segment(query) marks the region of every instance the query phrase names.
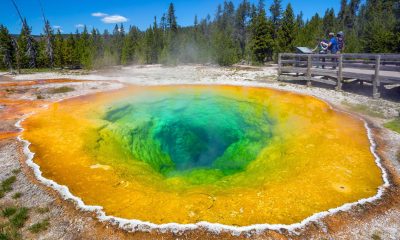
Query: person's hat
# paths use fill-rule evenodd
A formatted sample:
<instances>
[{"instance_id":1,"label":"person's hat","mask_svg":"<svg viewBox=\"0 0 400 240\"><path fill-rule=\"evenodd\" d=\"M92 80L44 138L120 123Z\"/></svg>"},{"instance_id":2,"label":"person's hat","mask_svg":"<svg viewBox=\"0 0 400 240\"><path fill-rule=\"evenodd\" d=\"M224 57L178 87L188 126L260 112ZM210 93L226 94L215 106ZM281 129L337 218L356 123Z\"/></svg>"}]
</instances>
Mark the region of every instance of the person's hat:
<instances>
[{"instance_id":1,"label":"person's hat","mask_svg":"<svg viewBox=\"0 0 400 240\"><path fill-rule=\"evenodd\" d=\"M330 31L329 36L334 36L335 35L332 31L331 33Z\"/></svg>"},{"instance_id":2,"label":"person's hat","mask_svg":"<svg viewBox=\"0 0 400 240\"><path fill-rule=\"evenodd\" d=\"M343 31L341 31L337 34L340 36L343 36L344 35Z\"/></svg>"}]
</instances>

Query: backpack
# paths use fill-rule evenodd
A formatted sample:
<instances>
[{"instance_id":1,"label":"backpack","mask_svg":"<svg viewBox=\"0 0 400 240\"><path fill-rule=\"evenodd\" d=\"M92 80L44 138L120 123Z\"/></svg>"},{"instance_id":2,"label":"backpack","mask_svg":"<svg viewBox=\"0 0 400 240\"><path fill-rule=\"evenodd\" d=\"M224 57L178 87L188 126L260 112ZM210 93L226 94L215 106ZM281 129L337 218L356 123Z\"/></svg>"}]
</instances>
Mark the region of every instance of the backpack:
<instances>
[{"instance_id":1,"label":"backpack","mask_svg":"<svg viewBox=\"0 0 400 240\"><path fill-rule=\"evenodd\" d=\"M338 36L337 39L338 44L338 48L340 51L343 50L344 44L344 37L342 36Z\"/></svg>"}]
</instances>

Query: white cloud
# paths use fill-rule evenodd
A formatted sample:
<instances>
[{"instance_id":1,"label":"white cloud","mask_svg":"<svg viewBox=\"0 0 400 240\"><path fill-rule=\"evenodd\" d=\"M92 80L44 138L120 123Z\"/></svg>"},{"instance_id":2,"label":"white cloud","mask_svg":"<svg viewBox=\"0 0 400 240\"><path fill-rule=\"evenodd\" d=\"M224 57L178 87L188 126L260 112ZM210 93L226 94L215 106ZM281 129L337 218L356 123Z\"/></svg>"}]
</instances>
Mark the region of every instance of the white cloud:
<instances>
[{"instance_id":1,"label":"white cloud","mask_svg":"<svg viewBox=\"0 0 400 240\"><path fill-rule=\"evenodd\" d=\"M74 26L77 28L84 28L84 24L78 24Z\"/></svg>"},{"instance_id":2,"label":"white cloud","mask_svg":"<svg viewBox=\"0 0 400 240\"><path fill-rule=\"evenodd\" d=\"M125 17L120 15L110 15L112 16L107 16L101 19L104 23L121 23L126 22L129 20Z\"/></svg>"},{"instance_id":3,"label":"white cloud","mask_svg":"<svg viewBox=\"0 0 400 240\"><path fill-rule=\"evenodd\" d=\"M108 16L108 14L100 12L98 12L90 14L94 17L104 17Z\"/></svg>"}]
</instances>

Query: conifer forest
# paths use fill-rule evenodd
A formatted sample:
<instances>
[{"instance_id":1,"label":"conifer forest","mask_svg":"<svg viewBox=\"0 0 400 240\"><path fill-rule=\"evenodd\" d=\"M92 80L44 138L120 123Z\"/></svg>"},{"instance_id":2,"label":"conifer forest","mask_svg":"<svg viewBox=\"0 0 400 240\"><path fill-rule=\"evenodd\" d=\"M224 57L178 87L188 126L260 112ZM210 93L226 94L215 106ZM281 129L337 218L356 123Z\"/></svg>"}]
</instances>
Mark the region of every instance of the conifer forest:
<instances>
[{"instance_id":1,"label":"conifer forest","mask_svg":"<svg viewBox=\"0 0 400 240\"><path fill-rule=\"evenodd\" d=\"M136 64L164 64L171 65L196 63L203 64L215 64L226 66L238 63L257 65L275 61L278 53L285 52L293 52L295 46L315 47L321 39L327 38L328 33L343 31L345 35L346 46L344 52L349 53L400 53L400 5L398 0L342 0L339 12L327 8L323 16L316 14L310 19L304 19L302 13L295 14L292 5L282 6L281 0L260 1L256 4L243 0L238 6L227 0L203 20L193 15L193 25L184 27L179 25L174 5L172 2L161 19L154 18L154 23L144 31L133 25L129 26L118 24L110 31L99 32L96 28L89 29L85 26L81 31L65 34L52 28L49 20L44 18L42 35L32 35L32 30L27 20L21 16L21 30L19 34L11 34L5 25L0 25L0 69L9 69L13 71L30 68L75 68L94 69L106 66Z\"/></svg>"}]
</instances>

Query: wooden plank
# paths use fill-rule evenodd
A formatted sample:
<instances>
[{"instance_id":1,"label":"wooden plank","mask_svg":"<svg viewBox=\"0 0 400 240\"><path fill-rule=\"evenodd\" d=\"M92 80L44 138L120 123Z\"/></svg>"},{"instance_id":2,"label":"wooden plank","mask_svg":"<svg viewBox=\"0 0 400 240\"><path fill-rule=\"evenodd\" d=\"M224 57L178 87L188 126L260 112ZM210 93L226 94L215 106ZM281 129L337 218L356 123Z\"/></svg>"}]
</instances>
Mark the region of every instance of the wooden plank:
<instances>
[{"instance_id":1,"label":"wooden plank","mask_svg":"<svg viewBox=\"0 0 400 240\"><path fill-rule=\"evenodd\" d=\"M342 54L344 59L352 58L357 59L372 59L372 60L376 59L376 56L379 55L381 56L381 60L399 60L400 58L400 54L369 54L361 53L349 54L345 53L347 54ZM282 57L302 57L306 58L306 57L311 54L305 54L287 53L282 53ZM312 54L312 56L326 56L339 58L339 54Z\"/></svg>"},{"instance_id":2,"label":"wooden plank","mask_svg":"<svg viewBox=\"0 0 400 240\"><path fill-rule=\"evenodd\" d=\"M361 80L369 82L373 81L372 80L372 75L370 74L361 73L351 72L343 71L343 77L346 78L352 78Z\"/></svg>"},{"instance_id":3,"label":"wooden plank","mask_svg":"<svg viewBox=\"0 0 400 240\"><path fill-rule=\"evenodd\" d=\"M400 60L400 54L380 54L381 61L382 60Z\"/></svg>"},{"instance_id":4,"label":"wooden plank","mask_svg":"<svg viewBox=\"0 0 400 240\"><path fill-rule=\"evenodd\" d=\"M311 78L311 80L317 82L325 84L330 84L328 85L336 86L337 84L337 82L333 80L320 78Z\"/></svg>"},{"instance_id":5,"label":"wooden plank","mask_svg":"<svg viewBox=\"0 0 400 240\"><path fill-rule=\"evenodd\" d=\"M279 61L283 64L291 63L295 63L299 62L299 61L298 61L294 59L289 59L291 60L281 60ZM302 62L301 60L300 63L301 62ZM305 60L304 62L306 62Z\"/></svg>"},{"instance_id":6,"label":"wooden plank","mask_svg":"<svg viewBox=\"0 0 400 240\"><path fill-rule=\"evenodd\" d=\"M374 64L375 62L375 60L371 60L359 59L347 59L343 58L343 63L350 63L365 64Z\"/></svg>"},{"instance_id":7,"label":"wooden plank","mask_svg":"<svg viewBox=\"0 0 400 240\"><path fill-rule=\"evenodd\" d=\"M311 70L312 74L312 75L327 76L333 77L336 78L337 76L337 70L331 69L322 69L314 68Z\"/></svg>"},{"instance_id":8,"label":"wooden plank","mask_svg":"<svg viewBox=\"0 0 400 240\"><path fill-rule=\"evenodd\" d=\"M281 72L284 73L282 72L291 73L306 73L307 71L307 69L305 68L288 67L281 67Z\"/></svg>"},{"instance_id":9,"label":"wooden plank","mask_svg":"<svg viewBox=\"0 0 400 240\"><path fill-rule=\"evenodd\" d=\"M339 54L304 54L288 53L282 53L282 57L284 58L285 57L295 57L308 58L308 56L319 57L323 57L338 58L339 56Z\"/></svg>"},{"instance_id":10,"label":"wooden plank","mask_svg":"<svg viewBox=\"0 0 400 240\"><path fill-rule=\"evenodd\" d=\"M400 66L394 66L382 65L381 63L380 70L385 71L393 71L400 72Z\"/></svg>"},{"instance_id":11,"label":"wooden plank","mask_svg":"<svg viewBox=\"0 0 400 240\"><path fill-rule=\"evenodd\" d=\"M375 72L373 80L373 98L379 98L380 96L379 90L380 84L379 74L380 72L380 63L381 57L382 56L378 55L376 56L375 71Z\"/></svg>"},{"instance_id":12,"label":"wooden plank","mask_svg":"<svg viewBox=\"0 0 400 240\"><path fill-rule=\"evenodd\" d=\"M348 68L354 68L369 69L375 69L375 65L373 64L374 65L370 64L364 64L348 63L343 63L343 67Z\"/></svg>"},{"instance_id":13,"label":"wooden plank","mask_svg":"<svg viewBox=\"0 0 400 240\"><path fill-rule=\"evenodd\" d=\"M375 59L377 54L369 54L359 53L357 54L343 54L343 57L347 59L348 58L366 59Z\"/></svg>"},{"instance_id":14,"label":"wooden plank","mask_svg":"<svg viewBox=\"0 0 400 240\"><path fill-rule=\"evenodd\" d=\"M343 64L345 68L353 68L370 69L375 69L375 61L374 64L363 64L345 63ZM400 66L394 66L382 65L381 63L380 70L385 71L400 71Z\"/></svg>"},{"instance_id":15,"label":"wooden plank","mask_svg":"<svg viewBox=\"0 0 400 240\"><path fill-rule=\"evenodd\" d=\"M368 54L360 53L358 54L343 54L343 57L346 58L350 58L367 59L376 59L376 56L379 55L380 55L382 60L399 60L400 58L400 54Z\"/></svg>"},{"instance_id":16,"label":"wooden plank","mask_svg":"<svg viewBox=\"0 0 400 240\"><path fill-rule=\"evenodd\" d=\"M353 60L348 59L344 59L343 62L343 63L347 63L364 64L375 64L375 58L374 60L356 59L351 59ZM390 60L382 60L381 58L381 65L390 65L399 66L400 64L400 58L398 61Z\"/></svg>"},{"instance_id":17,"label":"wooden plank","mask_svg":"<svg viewBox=\"0 0 400 240\"><path fill-rule=\"evenodd\" d=\"M316 61L312 63L314 64L312 65L317 66L322 66L322 65L326 67L329 66L327 67L337 66L337 63L336 62L328 61L324 62L320 61ZM328 59L331 60L333 59Z\"/></svg>"},{"instance_id":18,"label":"wooden plank","mask_svg":"<svg viewBox=\"0 0 400 240\"><path fill-rule=\"evenodd\" d=\"M381 58L381 65L392 65L399 66L400 64L400 58L398 61L394 61L382 60Z\"/></svg>"},{"instance_id":19,"label":"wooden plank","mask_svg":"<svg viewBox=\"0 0 400 240\"><path fill-rule=\"evenodd\" d=\"M336 81L331 80L327 79L317 78L313 77L309 78L306 76L297 76L299 77L288 75L280 75L278 78L279 81L307 81L311 80L315 82L318 82L331 85L336 86Z\"/></svg>"}]
</instances>

